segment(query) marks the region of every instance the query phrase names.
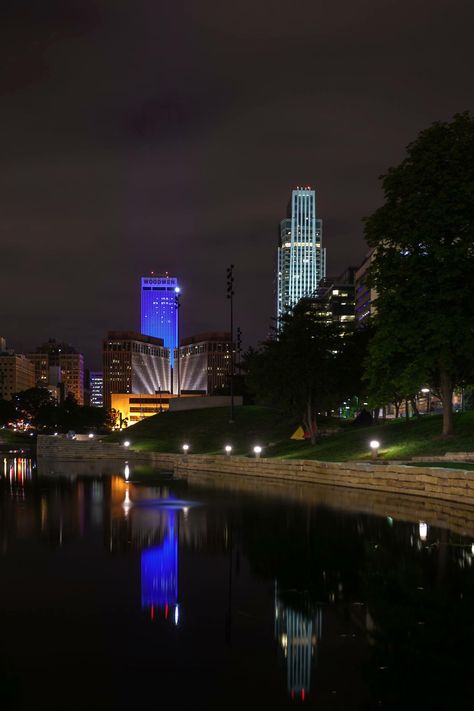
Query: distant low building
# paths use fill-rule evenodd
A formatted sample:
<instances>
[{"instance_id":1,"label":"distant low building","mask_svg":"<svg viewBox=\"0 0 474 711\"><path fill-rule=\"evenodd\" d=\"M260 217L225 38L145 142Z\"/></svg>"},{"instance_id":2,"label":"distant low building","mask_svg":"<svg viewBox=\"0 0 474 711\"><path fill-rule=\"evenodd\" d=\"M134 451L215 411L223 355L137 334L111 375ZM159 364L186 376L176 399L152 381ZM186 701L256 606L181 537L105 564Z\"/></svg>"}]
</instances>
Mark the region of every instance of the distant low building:
<instances>
[{"instance_id":1,"label":"distant low building","mask_svg":"<svg viewBox=\"0 0 474 711\"><path fill-rule=\"evenodd\" d=\"M10 400L14 394L35 387L35 370L34 366L25 356L4 350L0 352L0 399Z\"/></svg>"},{"instance_id":2,"label":"distant low building","mask_svg":"<svg viewBox=\"0 0 474 711\"><path fill-rule=\"evenodd\" d=\"M179 366L177 361L178 355L178 348L175 353L175 366L173 370L174 384L173 392L178 392L178 385L177 380L179 376L181 394L189 392L210 395L222 393L229 387L232 363L232 350L233 346L229 332L206 332L188 338L182 339L179 350Z\"/></svg>"},{"instance_id":3,"label":"distant low building","mask_svg":"<svg viewBox=\"0 0 474 711\"><path fill-rule=\"evenodd\" d=\"M124 393L112 393L110 396L110 409L115 411L118 417L118 422L115 424L123 423L127 427L151 416L166 412L170 409L170 402L174 399L178 399L178 395L167 392L162 393L160 392L156 394ZM187 399L193 396L181 396Z\"/></svg>"}]
</instances>

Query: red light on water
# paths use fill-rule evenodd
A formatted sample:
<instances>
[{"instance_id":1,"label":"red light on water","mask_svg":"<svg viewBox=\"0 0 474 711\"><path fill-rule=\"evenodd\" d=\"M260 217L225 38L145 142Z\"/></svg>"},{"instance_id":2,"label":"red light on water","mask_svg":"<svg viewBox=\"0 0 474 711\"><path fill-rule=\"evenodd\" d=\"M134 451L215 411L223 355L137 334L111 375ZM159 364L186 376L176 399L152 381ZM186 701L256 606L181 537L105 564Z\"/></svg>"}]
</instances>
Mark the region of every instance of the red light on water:
<instances>
[{"instance_id":1,"label":"red light on water","mask_svg":"<svg viewBox=\"0 0 474 711\"><path fill-rule=\"evenodd\" d=\"M301 694L301 698L303 703L305 700L305 689L303 687Z\"/></svg>"}]
</instances>

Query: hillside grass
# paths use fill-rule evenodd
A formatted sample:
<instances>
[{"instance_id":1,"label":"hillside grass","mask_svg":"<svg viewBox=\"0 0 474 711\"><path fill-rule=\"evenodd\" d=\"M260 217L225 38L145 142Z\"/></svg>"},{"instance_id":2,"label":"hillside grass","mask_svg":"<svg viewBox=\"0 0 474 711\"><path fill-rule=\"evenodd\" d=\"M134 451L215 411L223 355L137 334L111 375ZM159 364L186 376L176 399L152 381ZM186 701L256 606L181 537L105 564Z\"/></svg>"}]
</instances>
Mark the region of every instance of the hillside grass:
<instances>
[{"instance_id":1,"label":"hillside grass","mask_svg":"<svg viewBox=\"0 0 474 711\"><path fill-rule=\"evenodd\" d=\"M381 443L379 455L380 460L403 460L415 456L439 456L451 451L474 451L474 412L455 414L455 434L448 438L441 438L441 415L422 416L418 419L391 421L371 427L358 428L344 421L322 419L320 426L327 429L343 427L343 431L321 438L315 446L306 441L297 441L289 439L299 424L294 418L263 407L249 406L236 409L235 423L229 424L229 411L221 408L160 414L146 419L123 432L110 435L110 441L130 440L132 449L140 451L181 452L184 442L190 445L189 453L204 454L223 454L225 444L232 444L234 454L251 456L254 445L263 446L262 457L317 459L327 461L370 460L369 440L376 439Z\"/></svg>"},{"instance_id":2,"label":"hillside grass","mask_svg":"<svg viewBox=\"0 0 474 711\"><path fill-rule=\"evenodd\" d=\"M33 438L32 438L27 434L14 432L5 428L6 429L0 429L0 447L5 448L18 448L31 447L35 445L35 439L32 443Z\"/></svg>"}]
</instances>

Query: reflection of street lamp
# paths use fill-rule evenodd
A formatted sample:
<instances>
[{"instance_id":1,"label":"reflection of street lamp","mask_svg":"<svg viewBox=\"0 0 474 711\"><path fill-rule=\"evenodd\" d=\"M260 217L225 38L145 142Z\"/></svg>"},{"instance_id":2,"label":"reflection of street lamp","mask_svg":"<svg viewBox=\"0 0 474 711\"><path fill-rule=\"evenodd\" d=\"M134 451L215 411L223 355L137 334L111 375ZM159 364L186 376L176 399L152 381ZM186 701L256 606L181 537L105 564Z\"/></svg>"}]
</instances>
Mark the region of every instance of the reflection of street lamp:
<instances>
[{"instance_id":1,"label":"reflection of street lamp","mask_svg":"<svg viewBox=\"0 0 474 711\"><path fill-rule=\"evenodd\" d=\"M426 408L426 412L427 414L430 413L430 389L428 388L423 388L422 387L421 392L425 394L427 401Z\"/></svg>"},{"instance_id":2,"label":"reflection of street lamp","mask_svg":"<svg viewBox=\"0 0 474 711\"><path fill-rule=\"evenodd\" d=\"M372 459L377 459L378 455L378 451L380 447L380 442L377 440L373 440L371 441L370 442L370 446L372 453Z\"/></svg>"},{"instance_id":3,"label":"reflection of street lamp","mask_svg":"<svg viewBox=\"0 0 474 711\"><path fill-rule=\"evenodd\" d=\"M420 520L419 525L419 536L421 541L426 541L427 537L428 529L428 527L426 523Z\"/></svg>"}]
</instances>

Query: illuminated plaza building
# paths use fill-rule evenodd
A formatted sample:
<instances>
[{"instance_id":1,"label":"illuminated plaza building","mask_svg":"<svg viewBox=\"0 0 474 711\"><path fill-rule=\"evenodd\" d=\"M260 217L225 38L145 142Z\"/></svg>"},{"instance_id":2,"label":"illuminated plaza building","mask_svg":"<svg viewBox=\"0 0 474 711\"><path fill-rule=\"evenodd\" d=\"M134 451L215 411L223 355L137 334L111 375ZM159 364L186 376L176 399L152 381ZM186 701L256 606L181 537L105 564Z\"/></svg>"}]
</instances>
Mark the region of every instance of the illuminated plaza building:
<instances>
[{"instance_id":1,"label":"illuminated plaza building","mask_svg":"<svg viewBox=\"0 0 474 711\"><path fill-rule=\"evenodd\" d=\"M180 393L197 392L207 395L217 395L225 391L229 387L232 364L232 342L230 332L206 332L181 340L179 351L179 366ZM178 370L176 366L173 371L174 383L174 392L178 392ZM175 355L178 359L178 348Z\"/></svg>"},{"instance_id":2,"label":"illuminated plaza building","mask_svg":"<svg viewBox=\"0 0 474 711\"><path fill-rule=\"evenodd\" d=\"M170 364L173 368L174 354L174 349L178 347L179 325L179 310L177 306L176 299L179 289L177 278L166 275L142 277L141 282L141 333L155 338L162 339L165 347L170 350Z\"/></svg>"},{"instance_id":3,"label":"illuminated plaza building","mask_svg":"<svg viewBox=\"0 0 474 711\"><path fill-rule=\"evenodd\" d=\"M322 246L322 220L317 218L315 191L309 187L299 188L292 191L291 200L288 207L288 215L280 224L280 235L278 251L277 288L277 318L279 322L282 316L293 308L302 298L311 296L326 273L326 251Z\"/></svg>"},{"instance_id":4,"label":"illuminated plaza building","mask_svg":"<svg viewBox=\"0 0 474 711\"><path fill-rule=\"evenodd\" d=\"M170 377L169 350L164 347L163 339L155 338L129 331L110 331L103 343L103 380L104 406L110 409L111 405L111 394L118 393L155 394L159 392L170 392Z\"/></svg>"}]
</instances>

